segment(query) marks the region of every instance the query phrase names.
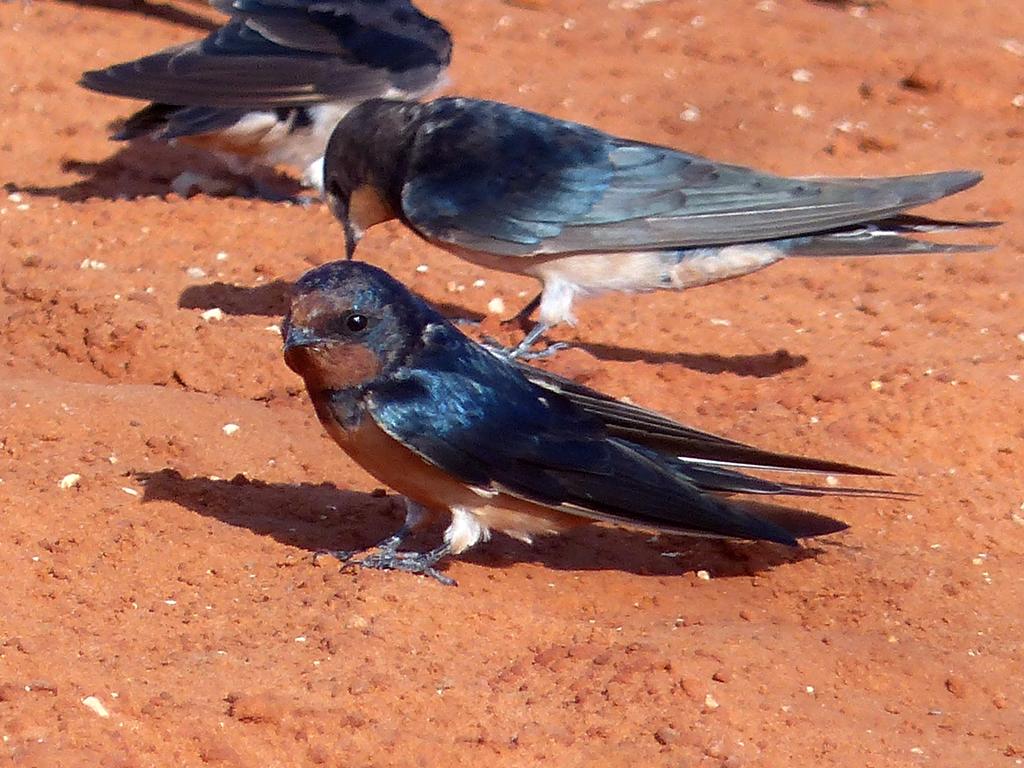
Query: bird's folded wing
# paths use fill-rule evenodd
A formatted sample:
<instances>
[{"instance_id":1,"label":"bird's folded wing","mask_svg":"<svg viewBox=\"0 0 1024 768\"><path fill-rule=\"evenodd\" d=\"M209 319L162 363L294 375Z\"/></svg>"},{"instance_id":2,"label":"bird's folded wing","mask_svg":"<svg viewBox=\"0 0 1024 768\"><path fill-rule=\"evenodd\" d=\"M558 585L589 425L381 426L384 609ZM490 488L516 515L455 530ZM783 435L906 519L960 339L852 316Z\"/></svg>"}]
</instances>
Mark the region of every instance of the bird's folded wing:
<instances>
[{"instance_id":1,"label":"bird's folded wing","mask_svg":"<svg viewBox=\"0 0 1024 768\"><path fill-rule=\"evenodd\" d=\"M442 356L423 355L423 362L387 382L375 386L367 401L370 414L383 431L428 462L482 493L502 493L593 519L679 532L793 543L793 536L782 528L746 513L719 495L725 493L796 493L799 486L784 486L713 466L689 464L609 434L599 421L559 394L532 385L513 368L480 349L466 349L455 355L450 346Z\"/></svg>"},{"instance_id":2,"label":"bird's folded wing","mask_svg":"<svg viewBox=\"0 0 1024 768\"><path fill-rule=\"evenodd\" d=\"M439 103L429 131L422 131L414 150L403 194L403 209L410 223L428 238L503 256L692 247L776 239L832 230L893 214L935 200L978 183L982 175L969 171L875 179L787 179L652 145L625 141L577 124L560 121L493 102Z\"/></svg>"},{"instance_id":3,"label":"bird's folded wing","mask_svg":"<svg viewBox=\"0 0 1024 768\"><path fill-rule=\"evenodd\" d=\"M181 45L129 62L83 74L82 85L101 92L171 104L216 107L282 107L313 104L344 99L356 101L383 95L395 88L415 96L435 86L450 61L450 39L444 27L412 9L407 21L396 21L393 15L378 19L357 3L279 3L237 1L217 5L236 17L203 40Z\"/></svg>"},{"instance_id":4,"label":"bird's folded wing","mask_svg":"<svg viewBox=\"0 0 1024 768\"><path fill-rule=\"evenodd\" d=\"M827 473L887 477L889 473L845 463L769 451L683 425L667 416L614 398L550 372L524 364L516 364L525 376L538 385L561 394L602 422L611 434L657 450L671 453L683 461L776 471Z\"/></svg>"}]
</instances>

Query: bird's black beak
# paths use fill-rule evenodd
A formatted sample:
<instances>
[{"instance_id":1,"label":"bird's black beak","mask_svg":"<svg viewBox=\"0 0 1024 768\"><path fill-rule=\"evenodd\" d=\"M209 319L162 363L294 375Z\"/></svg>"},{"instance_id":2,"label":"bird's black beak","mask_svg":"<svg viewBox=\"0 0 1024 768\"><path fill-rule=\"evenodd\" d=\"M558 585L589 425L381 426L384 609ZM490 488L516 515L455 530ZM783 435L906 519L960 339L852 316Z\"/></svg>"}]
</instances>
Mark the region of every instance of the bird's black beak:
<instances>
[{"instance_id":1,"label":"bird's black beak","mask_svg":"<svg viewBox=\"0 0 1024 768\"><path fill-rule=\"evenodd\" d=\"M319 336L306 328L293 326L289 322L285 328L284 339L284 351L287 352L292 349L314 345L323 341Z\"/></svg>"},{"instance_id":2,"label":"bird's black beak","mask_svg":"<svg viewBox=\"0 0 1024 768\"><path fill-rule=\"evenodd\" d=\"M351 222L347 216L343 221L345 236L346 258L349 260L353 259L355 250L358 243L359 239Z\"/></svg>"},{"instance_id":3,"label":"bird's black beak","mask_svg":"<svg viewBox=\"0 0 1024 768\"><path fill-rule=\"evenodd\" d=\"M349 199L342 195L337 182L332 180L326 187L326 196L329 208L336 219L342 223L345 236L345 252L347 261L354 257L354 252L360 238L354 227L349 214Z\"/></svg>"}]
</instances>

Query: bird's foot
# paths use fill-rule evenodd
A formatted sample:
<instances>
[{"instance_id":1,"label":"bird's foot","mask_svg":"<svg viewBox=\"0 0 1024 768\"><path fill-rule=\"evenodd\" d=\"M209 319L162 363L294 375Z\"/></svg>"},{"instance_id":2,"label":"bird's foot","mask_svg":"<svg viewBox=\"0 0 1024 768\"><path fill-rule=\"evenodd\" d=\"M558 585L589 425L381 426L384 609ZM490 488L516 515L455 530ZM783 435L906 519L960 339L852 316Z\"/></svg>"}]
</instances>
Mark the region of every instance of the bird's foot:
<instances>
[{"instance_id":1,"label":"bird's foot","mask_svg":"<svg viewBox=\"0 0 1024 768\"><path fill-rule=\"evenodd\" d=\"M322 202L321 198L315 194L305 194L295 191L294 184L283 183L279 180L266 180L257 178L250 180L241 186L239 190L243 196L272 203L287 203L304 208L310 208Z\"/></svg>"},{"instance_id":2,"label":"bird's foot","mask_svg":"<svg viewBox=\"0 0 1024 768\"><path fill-rule=\"evenodd\" d=\"M438 571L435 567L437 563L451 552L450 546L446 544L426 553L397 551L396 549L381 548L379 552L367 555L357 560L347 560L345 564L349 565L381 570L397 570L431 577L442 584L448 586L455 586L458 582Z\"/></svg>"},{"instance_id":3,"label":"bird's foot","mask_svg":"<svg viewBox=\"0 0 1024 768\"><path fill-rule=\"evenodd\" d=\"M568 342L559 342L551 344L543 349L537 350L533 349L531 345L527 345L523 343L511 346L502 345L497 339L486 335L481 338L481 344L489 351L496 356L506 360L531 361L551 358L559 352L572 347Z\"/></svg>"},{"instance_id":4,"label":"bird's foot","mask_svg":"<svg viewBox=\"0 0 1024 768\"><path fill-rule=\"evenodd\" d=\"M535 350L530 347L522 348L522 345L518 345L510 350L509 357L514 360L527 361L531 361L548 359L560 352L571 347L570 343L564 342L556 342L540 350Z\"/></svg>"},{"instance_id":5,"label":"bird's foot","mask_svg":"<svg viewBox=\"0 0 1024 768\"><path fill-rule=\"evenodd\" d=\"M548 329L547 324L539 323L517 344L508 348L492 337L484 336L482 342L487 349L497 356L507 360L524 361L530 361L550 358L559 352L570 347L569 343L559 342L550 344L544 349L537 350L533 348Z\"/></svg>"},{"instance_id":6,"label":"bird's foot","mask_svg":"<svg viewBox=\"0 0 1024 768\"><path fill-rule=\"evenodd\" d=\"M395 533L369 548L360 550L332 550L326 549L314 552L313 561L315 565L321 557L332 557L344 565L349 563L354 557L377 549L382 554L396 554L398 548L411 531L411 525L407 523Z\"/></svg>"},{"instance_id":7,"label":"bird's foot","mask_svg":"<svg viewBox=\"0 0 1024 768\"><path fill-rule=\"evenodd\" d=\"M267 202L276 203L284 203L296 206L305 209L309 209L318 205L322 202L321 198L314 195L302 194L289 194L285 192L276 192L265 187L257 186L250 197Z\"/></svg>"}]
</instances>

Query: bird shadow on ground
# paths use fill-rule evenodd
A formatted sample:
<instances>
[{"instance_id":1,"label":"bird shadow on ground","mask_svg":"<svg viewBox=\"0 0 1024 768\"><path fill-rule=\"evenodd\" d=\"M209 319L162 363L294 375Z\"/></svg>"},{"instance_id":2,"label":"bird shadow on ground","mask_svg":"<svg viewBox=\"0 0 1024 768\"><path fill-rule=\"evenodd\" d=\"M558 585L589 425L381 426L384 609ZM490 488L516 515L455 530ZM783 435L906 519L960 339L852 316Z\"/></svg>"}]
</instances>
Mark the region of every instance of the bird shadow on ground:
<instances>
[{"instance_id":1,"label":"bird shadow on ground","mask_svg":"<svg viewBox=\"0 0 1024 768\"><path fill-rule=\"evenodd\" d=\"M158 18L168 22L209 32L217 29L219 25L199 14L191 12L163 2L158 3L145 0L63 0L65 3L123 13L130 13Z\"/></svg>"},{"instance_id":2,"label":"bird shadow on ground","mask_svg":"<svg viewBox=\"0 0 1024 768\"><path fill-rule=\"evenodd\" d=\"M172 182L186 171L210 180L220 188L217 195L246 198L259 197L252 179L233 175L212 155L180 145L170 145L164 142L143 139L121 144L113 155L101 161L89 161L70 158L61 159L61 169L64 173L76 175L81 178L68 184L47 186L6 184L7 190L45 197L54 197L64 202L75 203L91 199L130 200L147 197L166 197L172 193ZM282 198L298 197L303 189L295 179L268 169L259 169L256 184Z\"/></svg>"},{"instance_id":3,"label":"bird shadow on ground","mask_svg":"<svg viewBox=\"0 0 1024 768\"><path fill-rule=\"evenodd\" d=\"M213 479L205 476L185 477L173 469L133 474L144 487L143 502L168 501L223 522L269 536L284 544L314 553L325 550L360 550L384 539L399 527L405 512L397 497L348 491L329 485L270 483L238 476L232 479ZM532 547L500 535L459 558L486 567L502 568L515 563L534 562L556 570L571 571L615 570L646 576L668 576L705 569L717 577L750 576L786 564L813 558L823 550L812 547L793 548L767 543L739 543L663 535L653 539L650 533L600 526L583 526L559 537L540 540ZM433 528L407 541L408 548L423 551L439 544L440 530Z\"/></svg>"},{"instance_id":4,"label":"bird shadow on ground","mask_svg":"<svg viewBox=\"0 0 1024 768\"><path fill-rule=\"evenodd\" d=\"M221 282L189 286L179 295L178 308L205 310L219 307L227 315L254 315L272 317L281 317L288 311L292 289L292 282L278 279L272 282L256 286L242 286ZM464 318L475 322L483 319L484 315L461 306L447 303L433 303L434 307L447 317Z\"/></svg>"},{"instance_id":5,"label":"bird shadow on ground","mask_svg":"<svg viewBox=\"0 0 1024 768\"><path fill-rule=\"evenodd\" d=\"M627 362L642 361L657 364L673 364L709 374L732 373L737 375L762 378L769 377L803 366L808 362L808 358L781 350L765 354L724 356L715 354L654 352L630 347L591 343L572 343L577 347L588 352L599 360ZM217 308L229 315L254 315L280 318L287 312L292 288L291 281L277 280L259 286L242 286L221 282L188 286L179 296L178 304L180 308L205 310ZM484 319L485 315L460 305L448 303L433 303L434 307L446 317L478 322Z\"/></svg>"},{"instance_id":6,"label":"bird shadow on ground","mask_svg":"<svg viewBox=\"0 0 1024 768\"><path fill-rule=\"evenodd\" d=\"M709 374L730 373L741 376L763 378L774 376L807 365L808 357L801 355L794 355L782 348L774 352L749 355L725 355L679 352L658 352L630 347L598 343L580 343L576 345L600 360L622 362L635 362L640 361L656 364L674 364Z\"/></svg>"}]
</instances>

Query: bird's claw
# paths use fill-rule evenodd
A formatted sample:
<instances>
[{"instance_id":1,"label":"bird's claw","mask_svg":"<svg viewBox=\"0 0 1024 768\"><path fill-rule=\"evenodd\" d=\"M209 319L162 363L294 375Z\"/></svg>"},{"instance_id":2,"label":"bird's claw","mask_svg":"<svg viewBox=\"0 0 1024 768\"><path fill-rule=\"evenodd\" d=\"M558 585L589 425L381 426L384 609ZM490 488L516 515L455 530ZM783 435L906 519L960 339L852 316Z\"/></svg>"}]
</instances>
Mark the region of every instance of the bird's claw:
<instances>
[{"instance_id":1,"label":"bird's claw","mask_svg":"<svg viewBox=\"0 0 1024 768\"><path fill-rule=\"evenodd\" d=\"M342 563L346 563L360 551L358 550L351 550L353 551L324 549L318 550L313 554L313 564L317 565L320 559L324 557L329 557L337 560Z\"/></svg>"},{"instance_id":2,"label":"bird's claw","mask_svg":"<svg viewBox=\"0 0 1024 768\"><path fill-rule=\"evenodd\" d=\"M572 347L568 342L557 342L549 345L544 350L534 350L528 347L526 348L516 347L512 349L509 355L512 359L524 361L529 361L547 359L554 356L559 352Z\"/></svg>"},{"instance_id":3,"label":"bird's claw","mask_svg":"<svg viewBox=\"0 0 1024 768\"><path fill-rule=\"evenodd\" d=\"M483 346L496 356L506 360L513 360L528 361L546 359L552 357L562 350L570 348L570 344L566 342L558 342L548 345L545 349L539 350L532 349L532 344L521 343L513 346L505 346L491 336L483 336L481 342Z\"/></svg>"},{"instance_id":4,"label":"bird's claw","mask_svg":"<svg viewBox=\"0 0 1024 768\"><path fill-rule=\"evenodd\" d=\"M435 553L402 552L393 550L384 550L377 553L367 555L358 560L351 560L346 563L347 566L359 566L365 568L380 570L396 570L430 577L442 584L448 586L456 586L457 582L453 579L438 571L435 566L440 559Z\"/></svg>"}]
</instances>

